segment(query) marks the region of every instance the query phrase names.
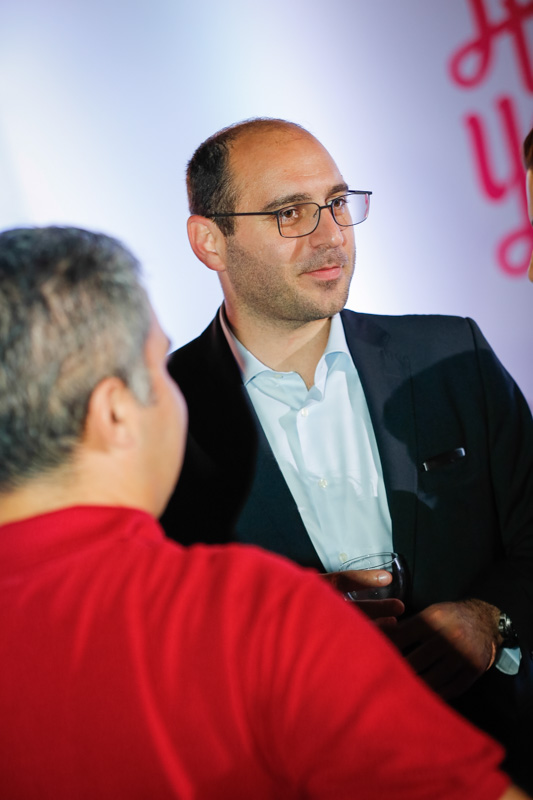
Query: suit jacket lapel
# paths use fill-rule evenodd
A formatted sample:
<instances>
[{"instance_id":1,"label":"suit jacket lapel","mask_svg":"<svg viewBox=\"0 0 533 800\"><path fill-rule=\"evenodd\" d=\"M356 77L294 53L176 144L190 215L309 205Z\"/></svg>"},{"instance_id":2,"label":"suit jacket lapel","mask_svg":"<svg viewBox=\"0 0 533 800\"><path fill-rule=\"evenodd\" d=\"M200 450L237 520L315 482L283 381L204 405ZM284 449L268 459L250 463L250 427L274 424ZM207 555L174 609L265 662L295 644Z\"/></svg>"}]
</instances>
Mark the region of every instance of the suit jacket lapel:
<instances>
[{"instance_id":1,"label":"suit jacket lapel","mask_svg":"<svg viewBox=\"0 0 533 800\"><path fill-rule=\"evenodd\" d=\"M238 485L247 485L247 496L243 503L235 525L235 536L238 541L254 544L286 556L300 564L323 569L315 549L304 526L296 505L275 458L241 380L240 372L226 340L217 316L208 332L211 339L210 350L215 356L213 366L217 380L224 386L220 395L224 400L223 412L225 449L232 452L230 459Z\"/></svg>"},{"instance_id":2,"label":"suit jacket lapel","mask_svg":"<svg viewBox=\"0 0 533 800\"><path fill-rule=\"evenodd\" d=\"M313 567L323 572L323 567L302 520L294 500L254 411L250 403L251 413L256 421L258 434L257 456L251 490L236 524L236 536L239 541L255 544L285 556L304 566Z\"/></svg>"},{"instance_id":3,"label":"suit jacket lapel","mask_svg":"<svg viewBox=\"0 0 533 800\"><path fill-rule=\"evenodd\" d=\"M342 316L348 346L359 374L368 405L382 464L384 479L393 526L393 541L395 550L404 556L411 571L414 566L415 533L417 496L417 468L410 453L416 452L415 415L411 391L405 391L405 385L410 386L411 374L408 359L393 351L389 334L380 327L376 319L369 316L343 311ZM392 414L402 421L402 441L390 434L387 418ZM393 404L388 402L394 393L396 398Z\"/></svg>"}]
</instances>

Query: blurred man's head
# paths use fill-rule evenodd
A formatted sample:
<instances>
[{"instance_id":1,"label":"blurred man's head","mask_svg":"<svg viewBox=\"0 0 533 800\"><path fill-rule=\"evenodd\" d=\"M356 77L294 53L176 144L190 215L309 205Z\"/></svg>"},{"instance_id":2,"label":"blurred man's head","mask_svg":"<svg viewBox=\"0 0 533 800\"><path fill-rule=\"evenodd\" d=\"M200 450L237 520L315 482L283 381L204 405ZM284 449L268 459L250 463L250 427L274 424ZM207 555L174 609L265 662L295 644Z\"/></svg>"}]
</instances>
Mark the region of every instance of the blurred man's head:
<instances>
[{"instance_id":1,"label":"blurred man's head","mask_svg":"<svg viewBox=\"0 0 533 800\"><path fill-rule=\"evenodd\" d=\"M524 142L523 151L524 164L526 168L526 188L528 203L528 210L531 223L533 226L533 128L529 133ZM528 273L529 278L533 283L533 251L532 253Z\"/></svg>"},{"instance_id":2,"label":"blurred man's head","mask_svg":"<svg viewBox=\"0 0 533 800\"><path fill-rule=\"evenodd\" d=\"M90 450L92 461L102 467L102 477L123 449L125 470L141 459L140 448L145 447L144 460L151 460L143 426L162 427L155 418L159 404L168 342L154 317L145 291L139 283L139 264L119 242L107 236L73 228L50 227L17 229L0 233L0 494L5 496L36 480L60 475L75 482L81 458ZM173 489L181 458L183 431L184 418L181 398L169 378L168 392L177 392L166 406L169 437L175 446L174 465L167 464ZM152 490L152 499L141 498L140 505L157 514L167 498L156 499ZM116 486L121 486L124 478L117 459ZM92 487L87 487L89 503Z\"/></svg>"}]
</instances>

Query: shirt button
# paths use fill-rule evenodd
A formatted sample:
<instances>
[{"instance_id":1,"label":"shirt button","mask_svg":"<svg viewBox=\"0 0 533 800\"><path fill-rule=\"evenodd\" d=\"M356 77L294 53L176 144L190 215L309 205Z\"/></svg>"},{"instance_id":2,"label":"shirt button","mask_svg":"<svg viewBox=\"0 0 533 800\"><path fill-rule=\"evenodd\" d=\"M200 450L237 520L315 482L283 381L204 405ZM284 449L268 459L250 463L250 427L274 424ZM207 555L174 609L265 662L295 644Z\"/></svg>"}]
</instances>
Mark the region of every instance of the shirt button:
<instances>
[{"instance_id":1,"label":"shirt button","mask_svg":"<svg viewBox=\"0 0 533 800\"><path fill-rule=\"evenodd\" d=\"M348 560L348 555L345 553L343 552L339 554L339 560L341 564L342 564Z\"/></svg>"},{"instance_id":2,"label":"shirt button","mask_svg":"<svg viewBox=\"0 0 533 800\"><path fill-rule=\"evenodd\" d=\"M301 416L306 417L307 417L309 412L307 408L302 408L300 412Z\"/></svg>"},{"instance_id":3,"label":"shirt button","mask_svg":"<svg viewBox=\"0 0 533 800\"><path fill-rule=\"evenodd\" d=\"M325 488L328 486L328 482L327 479L323 478L318 481L319 488Z\"/></svg>"}]
</instances>

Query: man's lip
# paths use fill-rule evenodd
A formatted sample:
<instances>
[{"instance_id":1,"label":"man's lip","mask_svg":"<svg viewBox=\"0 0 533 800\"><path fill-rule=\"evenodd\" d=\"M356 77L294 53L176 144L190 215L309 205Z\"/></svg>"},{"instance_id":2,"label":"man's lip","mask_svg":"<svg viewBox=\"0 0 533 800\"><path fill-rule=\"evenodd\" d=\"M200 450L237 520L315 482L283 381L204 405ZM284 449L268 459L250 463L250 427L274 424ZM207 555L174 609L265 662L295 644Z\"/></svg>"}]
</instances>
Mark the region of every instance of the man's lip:
<instances>
[{"instance_id":1,"label":"man's lip","mask_svg":"<svg viewBox=\"0 0 533 800\"><path fill-rule=\"evenodd\" d=\"M329 279L333 279L338 277L341 273L342 269L342 265L335 264L331 265L325 265L319 268L309 271L305 273L317 278Z\"/></svg>"}]
</instances>

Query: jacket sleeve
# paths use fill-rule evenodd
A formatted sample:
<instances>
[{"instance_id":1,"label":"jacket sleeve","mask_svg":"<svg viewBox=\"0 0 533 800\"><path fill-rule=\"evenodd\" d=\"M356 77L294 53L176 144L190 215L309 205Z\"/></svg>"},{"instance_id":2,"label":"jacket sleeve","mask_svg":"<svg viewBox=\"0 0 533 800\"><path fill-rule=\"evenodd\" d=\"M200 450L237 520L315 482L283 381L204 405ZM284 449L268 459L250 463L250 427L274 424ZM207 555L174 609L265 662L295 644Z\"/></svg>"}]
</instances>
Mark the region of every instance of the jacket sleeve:
<instances>
[{"instance_id":1,"label":"jacket sleeve","mask_svg":"<svg viewBox=\"0 0 533 800\"><path fill-rule=\"evenodd\" d=\"M473 334L485 402L485 415L489 448L489 461L495 505L505 554L505 558L493 564L475 584L472 594L492 603L510 615L521 642L524 656L530 658L533 647L533 422L531 412L518 386L501 364L474 321L468 320Z\"/></svg>"}]
</instances>

